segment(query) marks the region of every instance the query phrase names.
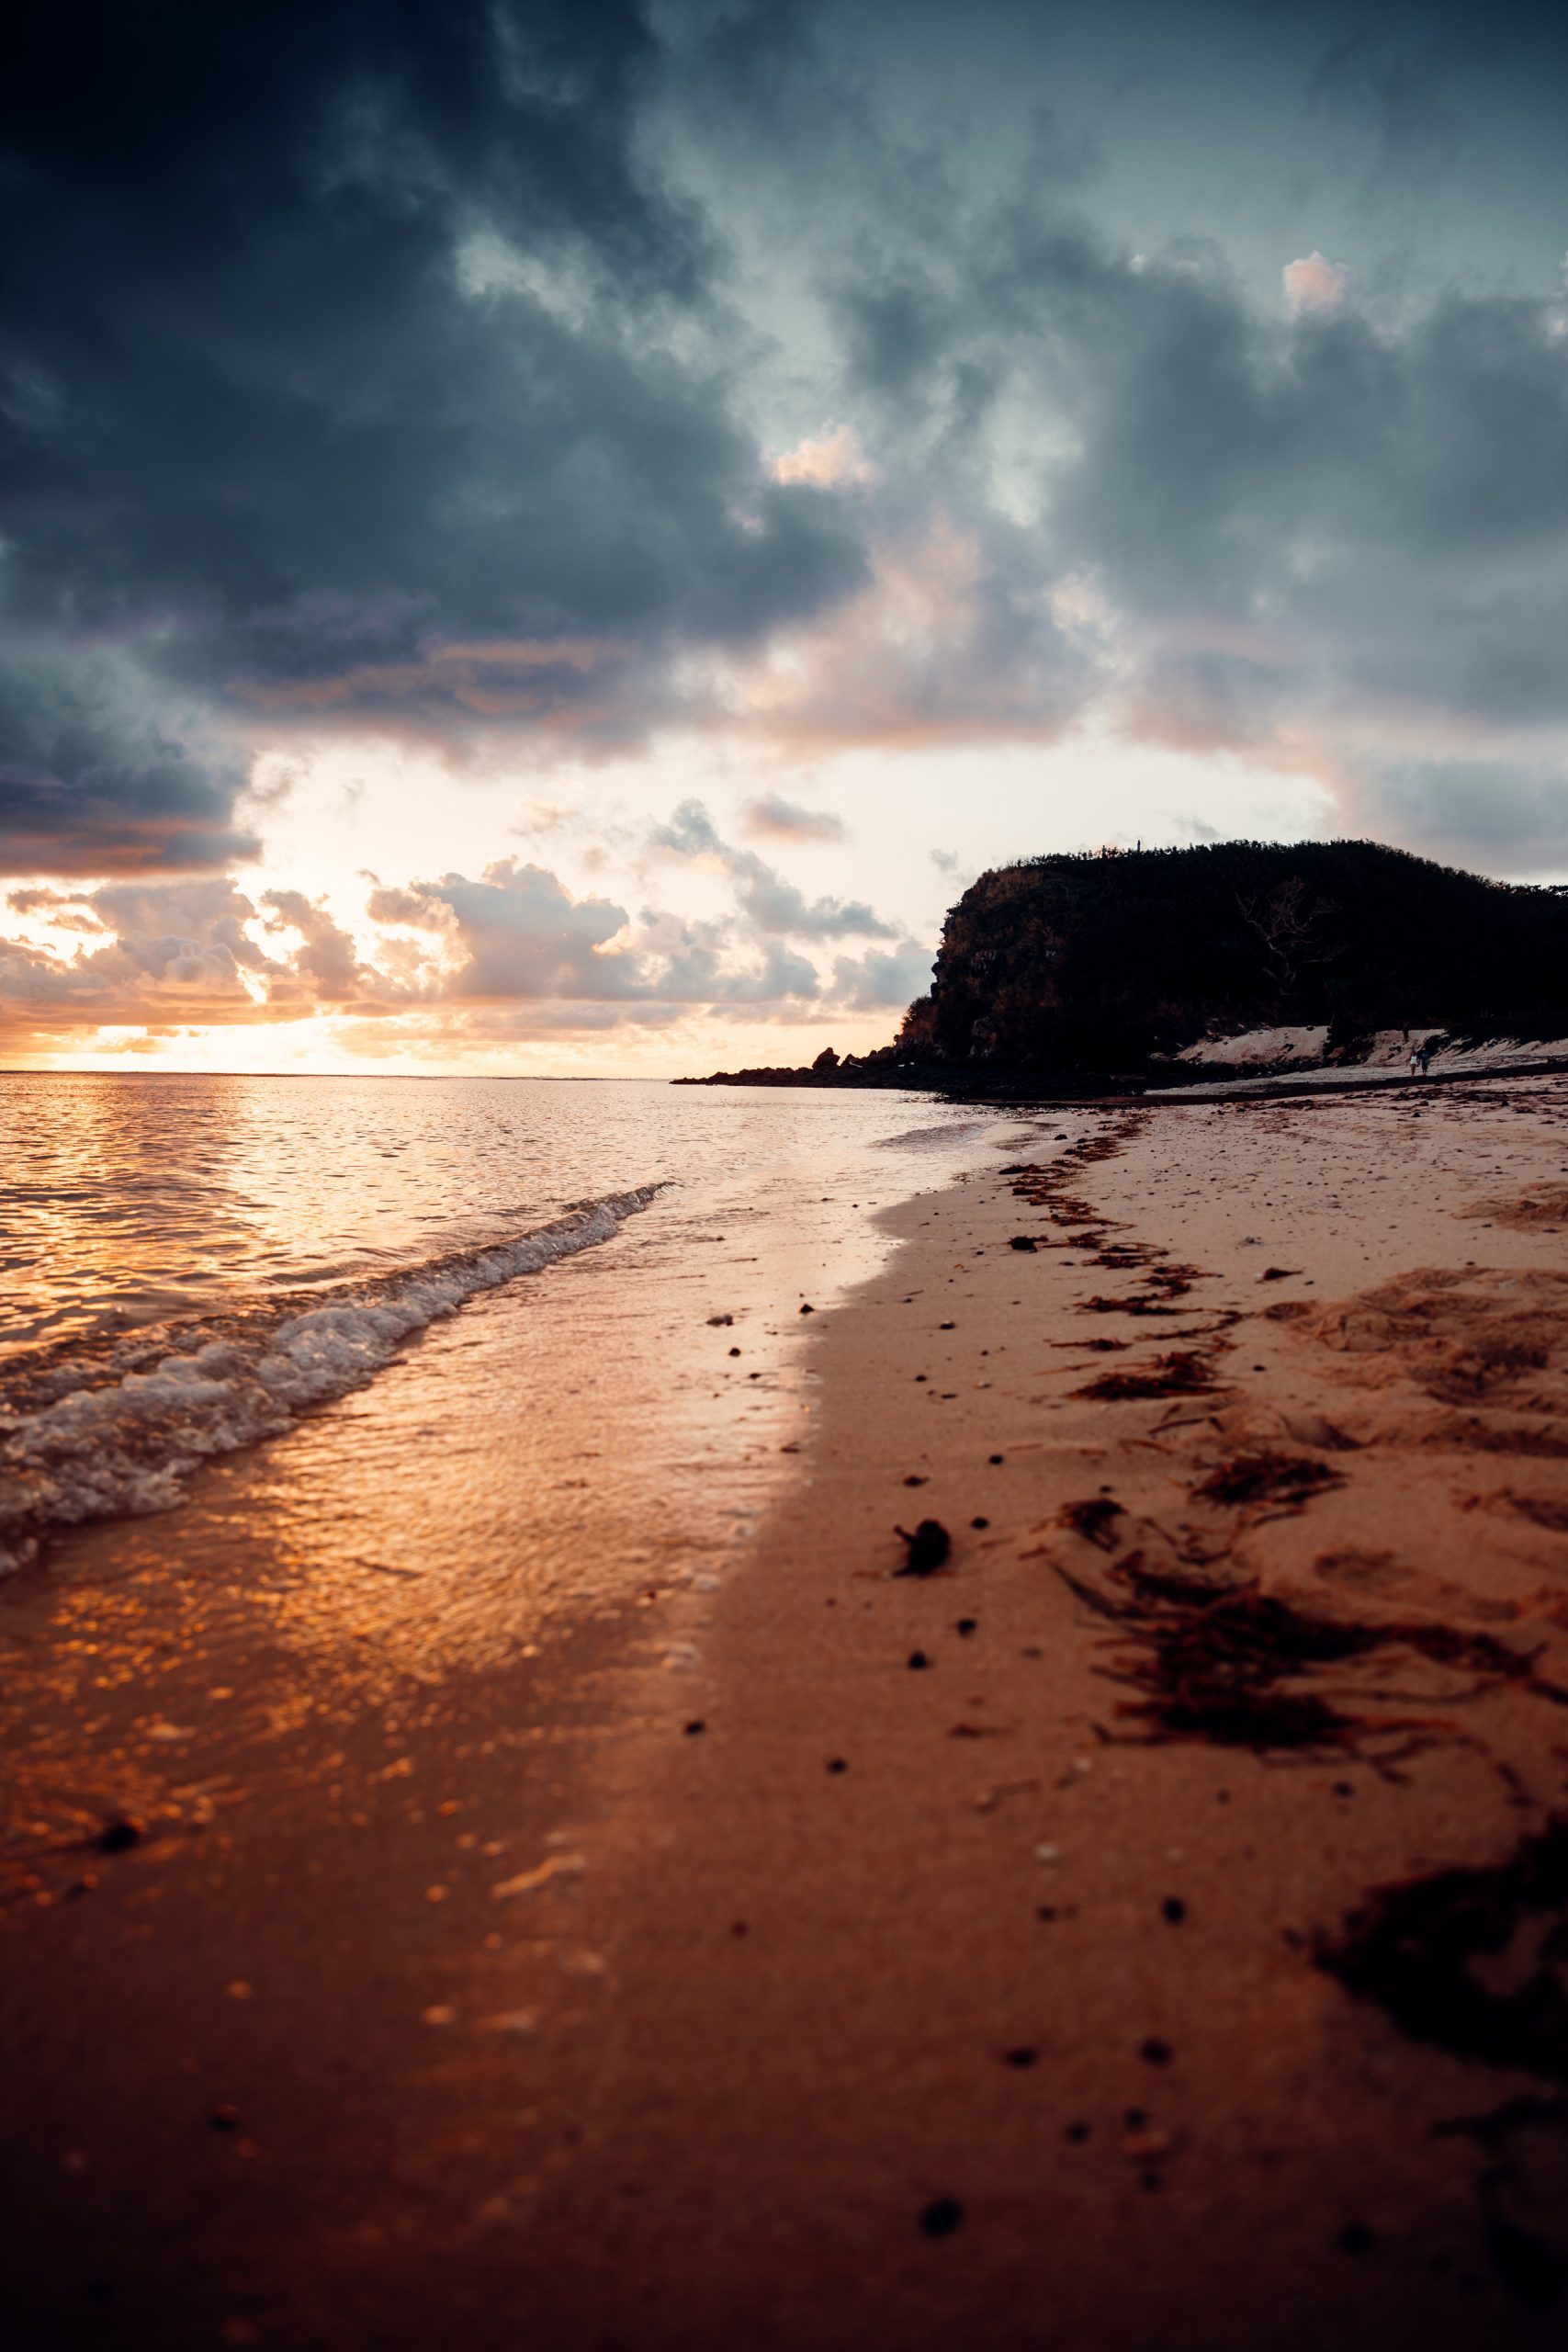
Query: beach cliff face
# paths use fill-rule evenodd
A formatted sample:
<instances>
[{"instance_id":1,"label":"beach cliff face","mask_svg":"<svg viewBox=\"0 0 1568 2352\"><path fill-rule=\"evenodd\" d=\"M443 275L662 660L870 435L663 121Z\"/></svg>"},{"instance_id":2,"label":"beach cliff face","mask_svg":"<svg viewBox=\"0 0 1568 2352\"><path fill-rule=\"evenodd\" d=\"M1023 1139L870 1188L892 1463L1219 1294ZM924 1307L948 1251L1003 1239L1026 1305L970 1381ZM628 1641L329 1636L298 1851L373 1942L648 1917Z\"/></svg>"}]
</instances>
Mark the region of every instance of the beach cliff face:
<instances>
[{"instance_id":1,"label":"beach cliff face","mask_svg":"<svg viewBox=\"0 0 1568 2352\"><path fill-rule=\"evenodd\" d=\"M844 1306L815 1317L787 1487L717 1589L654 1589L606 1714L604 1646L556 1669L556 1704L536 1746L505 1671L431 1677L389 1722L333 1723L330 1806L248 1780L215 1853L172 1838L94 1860L92 1894L68 1900L76 1855L10 1913L8 2153L35 2186L5 2255L27 2342L76 2342L91 2279L93 2342L223 2343L422 2347L456 2325L470 2346L851 2348L1255 2352L1555 2346L1564 2313L1568 1901L1568 1083L1537 1078L1385 1095L1037 1112L960 1183L888 1213L899 1253ZM716 1365L750 1339L740 1322L710 1330Z\"/></svg>"},{"instance_id":2,"label":"beach cliff face","mask_svg":"<svg viewBox=\"0 0 1568 2352\"><path fill-rule=\"evenodd\" d=\"M947 915L929 993L913 1002L889 1046L842 1061L829 1046L808 1069L748 1069L709 1082L866 1086L912 1082L1017 1092L1030 1073L1107 1093L1168 1073L1172 1060L1235 1068L1363 1066L1396 1037L1402 1047L1491 1040L1568 1040L1568 892L1493 882L1369 841L1271 844L1236 841L1202 848L1047 855L993 869L978 876ZM1229 1041L1257 1037L1255 1053L1239 1057Z\"/></svg>"},{"instance_id":3,"label":"beach cliff face","mask_svg":"<svg viewBox=\"0 0 1568 2352\"><path fill-rule=\"evenodd\" d=\"M1556 891L1495 883L1370 842L1277 844L1237 842L1200 848L1038 858L981 875L948 915L929 996L910 1007L897 1048L952 1063L1134 1069L1154 1055L1259 1026L1324 1024L1326 1047L1343 1052L1389 1025L1434 1024L1466 1034L1557 1036L1568 1029L1568 898Z\"/></svg>"}]
</instances>

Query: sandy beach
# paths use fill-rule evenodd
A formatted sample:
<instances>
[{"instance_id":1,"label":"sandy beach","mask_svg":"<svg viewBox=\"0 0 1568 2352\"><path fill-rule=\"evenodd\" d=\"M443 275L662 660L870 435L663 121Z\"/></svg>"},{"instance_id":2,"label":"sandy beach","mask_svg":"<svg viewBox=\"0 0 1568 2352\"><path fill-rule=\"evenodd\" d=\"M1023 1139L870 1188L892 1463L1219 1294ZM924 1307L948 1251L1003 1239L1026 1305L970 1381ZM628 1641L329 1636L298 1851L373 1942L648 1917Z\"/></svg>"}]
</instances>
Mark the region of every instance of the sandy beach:
<instances>
[{"instance_id":1,"label":"sandy beach","mask_svg":"<svg viewBox=\"0 0 1568 2352\"><path fill-rule=\"evenodd\" d=\"M1046 1112L1011 1159L890 1213L901 1246L881 1275L811 1325L807 1403L785 1493L726 1580L662 1575L626 1618L560 1631L530 1660L450 1672L299 1742L310 1762L214 1818L141 1822L113 1851L12 1852L5 1934L6 2283L17 2344L721 2347L1198 2347L1540 2345L1561 2340L1568 2175L1568 1834L1556 1826L1568 1751L1568 1081L1547 1075L1348 1097ZM130 1675L146 1627L129 1597L96 1636ZM224 1662L225 1688L278 1664L253 1631ZM6 1613L19 1653L60 1604L35 1594Z\"/></svg>"}]
</instances>

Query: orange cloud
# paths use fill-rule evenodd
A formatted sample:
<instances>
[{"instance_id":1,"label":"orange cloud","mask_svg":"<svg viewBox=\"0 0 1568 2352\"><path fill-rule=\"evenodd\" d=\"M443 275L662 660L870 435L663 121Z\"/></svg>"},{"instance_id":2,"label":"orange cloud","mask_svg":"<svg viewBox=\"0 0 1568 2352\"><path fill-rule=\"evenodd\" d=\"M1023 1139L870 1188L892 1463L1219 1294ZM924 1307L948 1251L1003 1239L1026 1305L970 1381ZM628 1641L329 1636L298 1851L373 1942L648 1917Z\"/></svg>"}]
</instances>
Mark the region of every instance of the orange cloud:
<instances>
[{"instance_id":1,"label":"orange cloud","mask_svg":"<svg viewBox=\"0 0 1568 2352\"><path fill-rule=\"evenodd\" d=\"M823 490L870 486L878 480L876 469L869 463L854 427L844 424L818 438L807 438L774 460L771 469L774 480L783 484L803 484Z\"/></svg>"},{"instance_id":2,"label":"orange cloud","mask_svg":"<svg viewBox=\"0 0 1568 2352\"><path fill-rule=\"evenodd\" d=\"M1309 257L1293 260L1283 268L1282 277L1287 304L1293 315L1314 314L1327 315L1337 311L1345 303L1350 280L1349 269L1332 263L1315 249Z\"/></svg>"}]
</instances>

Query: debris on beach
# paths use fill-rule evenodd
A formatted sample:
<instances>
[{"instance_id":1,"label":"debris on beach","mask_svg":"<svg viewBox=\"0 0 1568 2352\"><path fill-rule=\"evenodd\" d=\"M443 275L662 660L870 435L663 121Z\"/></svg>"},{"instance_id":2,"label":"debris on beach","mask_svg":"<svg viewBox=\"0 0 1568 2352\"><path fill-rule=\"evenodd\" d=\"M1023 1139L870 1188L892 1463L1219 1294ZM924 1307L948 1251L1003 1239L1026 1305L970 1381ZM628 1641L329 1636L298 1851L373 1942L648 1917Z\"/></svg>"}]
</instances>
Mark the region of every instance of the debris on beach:
<instances>
[{"instance_id":1,"label":"debris on beach","mask_svg":"<svg viewBox=\"0 0 1568 2352\"><path fill-rule=\"evenodd\" d=\"M1213 1393L1217 1386L1213 1358L1194 1351L1173 1351L1156 1359L1155 1366L1147 1372L1117 1372L1105 1374L1070 1392L1076 1398L1097 1401L1130 1401Z\"/></svg>"},{"instance_id":2,"label":"debris on beach","mask_svg":"<svg viewBox=\"0 0 1568 2352\"><path fill-rule=\"evenodd\" d=\"M1381 1649L1405 1646L1429 1661L1474 1675L1477 1690L1511 1682L1562 1704L1568 1695L1536 1677L1533 1658L1489 1636L1438 1623L1404 1621L1381 1623L1314 1616L1250 1582L1235 1584L1154 1566L1135 1550L1105 1572L1122 1589L1108 1594L1056 1564L1056 1572L1081 1601L1144 1647L1145 1656L1119 1659L1107 1674L1143 1694L1120 1704L1117 1713L1145 1724L1152 1739L1193 1739L1266 1751L1356 1748L1375 1735L1434 1733L1448 1726L1434 1715L1351 1714L1318 1691L1287 1688L1323 1668L1348 1663Z\"/></svg>"},{"instance_id":3,"label":"debris on beach","mask_svg":"<svg viewBox=\"0 0 1568 2352\"><path fill-rule=\"evenodd\" d=\"M1543 1830L1522 1839L1502 1861L1489 1866L1458 1866L1375 1888L1348 1917L1338 1935L1319 1938L1315 1962L1356 1996L1377 2003L1405 2036L1485 2064L1568 2082L1568 1995L1562 1966L1568 1951L1568 1818L1557 1816Z\"/></svg>"},{"instance_id":4,"label":"debris on beach","mask_svg":"<svg viewBox=\"0 0 1568 2352\"><path fill-rule=\"evenodd\" d=\"M919 2218L919 2226L922 2234L930 2238L942 2238L950 2235L961 2226L964 2210L961 2200L950 2196L943 2196L934 2199L923 2209Z\"/></svg>"},{"instance_id":5,"label":"debris on beach","mask_svg":"<svg viewBox=\"0 0 1568 2352\"><path fill-rule=\"evenodd\" d=\"M1100 1496L1065 1503L1057 1513L1057 1523L1071 1529L1100 1548L1109 1551L1116 1548L1120 1539L1113 1531L1113 1522L1125 1515L1124 1507L1109 1497Z\"/></svg>"},{"instance_id":6,"label":"debris on beach","mask_svg":"<svg viewBox=\"0 0 1568 2352\"><path fill-rule=\"evenodd\" d=\"M912 1532L897 1526L894 1531L908 1547L903 1565L893 1571L896 1577L923 1577L933 1574L947 1562L951 1550L951 1536L941 1521L929 1518L919 1521Z\"/></svg>"},{"instance_id":7,"label":"debris on beach","mask_svg":"<svg viewBox=\"0 0 1568 2352\"><path fill-rule=\"evenodd\" d=\"M110 1818L92 1840L96 1849L103 1854L112 1854L127 1851L144 1841L147 1834L145 1823L134 1815L120 1814Z\"/></svg>"},{"instance_id":8,"label":"debris on beach","mask_svg":"<svg viewBox=\"0 0 1568 2352\"><path fill-rule=\"evenodd\" d=\"M1222 1505L1244 1505L1263 1501L1298 1507L1312 1496L1344 1483L1342 1474L1316 1459L1264 1452L1236 1456L1221 1464L1190 1491L1192 1499Z\"/></svg>"},{"instance_id":9,"label":"debris on beach","mask_svg":"<svg viewBox=\"0 0 1568 2352\"><path fill-rule=\"evenodd\" d=\"M1119 1313L1135 1317L1164 1317L1176 1315L1180 1310L1168 1302L1134 1294L1118 1297L1096 1294L1089 1298L1077 1303L1077 1311L1087 1313Z\"/></svg>"}]
</instances>

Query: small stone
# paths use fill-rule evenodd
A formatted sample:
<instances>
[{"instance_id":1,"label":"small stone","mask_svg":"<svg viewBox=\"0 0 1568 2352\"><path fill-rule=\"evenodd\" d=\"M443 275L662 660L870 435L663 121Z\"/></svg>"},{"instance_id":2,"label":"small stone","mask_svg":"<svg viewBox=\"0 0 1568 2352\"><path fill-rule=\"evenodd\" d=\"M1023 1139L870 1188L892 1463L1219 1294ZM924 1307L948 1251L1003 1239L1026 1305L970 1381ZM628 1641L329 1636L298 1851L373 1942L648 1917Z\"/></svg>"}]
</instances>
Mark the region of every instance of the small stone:
<instances>
[{"instance_id":1,"label":"small stone","mask_svg":"<svg viewBox=\"0 0 1568 2352\"><path fill-rule=\"evenodd\" d=\"M961 2201L948 2195L933 2200L924 2208L919 2218L919 2226L922 2234L930 2238L938 2239L953 2234L960 2226L964 2218L964 2208Z\"/></svg>"},{"instance_id":2,"label":"small stone","mask_svg":"<svg viewBox=\"0 0 1568 2352\"><path fill-rule=\"evenodd\" d=\"M146 1825L136 1816L122 1813L114 1816L104 1826L94 1841L97 1850L107 1855L128 1850L141 1842L146 1835Z\"/></svg>"}]
</instances>

